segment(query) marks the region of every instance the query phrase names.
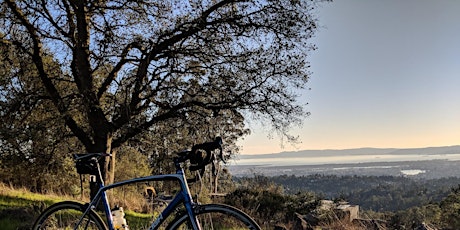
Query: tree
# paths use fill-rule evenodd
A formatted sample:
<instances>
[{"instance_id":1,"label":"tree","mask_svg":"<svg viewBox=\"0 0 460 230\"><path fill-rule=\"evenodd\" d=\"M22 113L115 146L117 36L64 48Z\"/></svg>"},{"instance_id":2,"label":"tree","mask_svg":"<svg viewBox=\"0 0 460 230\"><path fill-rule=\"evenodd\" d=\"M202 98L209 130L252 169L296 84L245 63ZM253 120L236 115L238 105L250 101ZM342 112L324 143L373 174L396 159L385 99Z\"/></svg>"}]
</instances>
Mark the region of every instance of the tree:
<instances>
[{"instance_id":1,"label":"tree","mask_svg":"<svg viewBox=\"0 0 460 230\"><path fill-rule=\"evenodd\" d=\"M316 21L312 14L316 3L312 1L284 1L280 0L258 1L169 1L49 0L4 0L1 4L2 9L1 24L1 43L11 45L31 63L36 76L46 92L46 97L39 99L51 102L62 122L89 152L109 152L161 123L178 119L187 120L199 110L216 115L230 112L239 117L246 113L268 120L276 131L290 138L287 131L290 126L299 123L301 117L307 114L302 106L297 103L295 90L304 88L309 76L307 54L315 47L308 42L316 30ZM47 68L47 57L59 64L58 70ZM103 162L105 172L109 171L109 159ZM194 90L189 87L193 82ZM62 89L64 83L69 86Z\"/></svg>"},{"instance_id":2,"label":"tree","mask_svg":"<svg viewBox=\"0 0 460 230\"><path fill-rule=\"evenodd\" d=\"M59 119L59 115L47 98L46 94L30 59L22 53L15 50L13 45L2 40L0 44L0 121L0 143L2 147L0 151L0 174L3 182L19 186L27 186L30 190L41 192L50 191L53 184L59 184L64 188L70 188L74 181L68 176L68 172L73 166L68 153L70 149L81 149L74 138L63 139L62 136L66 136L66 129L64 123ZM51 75L59 76L59 65L49 56L43 56L44 65ZM65 89L69 86L63 81L58 87ZM61 191L56 191L68 193L71 191Z\"/></svg>"},{"instance_id":3,"label":"tree","mask_svg":"<svg viewBox=\"0 0 460 230\"><path fill-rule=\"evenodd\" d=\"M451 193L446 196L440 203L441 212L441 219L443 224L446 229L456 229L460 228L460 219L459 221L460 215L460 185L457 186L451 189Z\"/></svg>"}]
</instances>

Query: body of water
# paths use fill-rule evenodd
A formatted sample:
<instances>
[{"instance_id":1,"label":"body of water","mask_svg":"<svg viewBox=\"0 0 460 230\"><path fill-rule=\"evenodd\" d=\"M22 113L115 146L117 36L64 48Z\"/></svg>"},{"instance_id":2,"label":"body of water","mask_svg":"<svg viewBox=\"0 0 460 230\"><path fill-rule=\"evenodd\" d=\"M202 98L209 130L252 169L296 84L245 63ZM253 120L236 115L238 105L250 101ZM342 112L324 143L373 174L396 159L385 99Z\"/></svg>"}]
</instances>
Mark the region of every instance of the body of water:
<instances>
[{"instance_id":1,"label":"body of water","mask_svg":"<svg viewBox=\"0 0 460 230\"><path fill-rule=\"evenodd\" d=\"M277 166L285 166L308 165L338 164L359 163L386 162L418 161L437 160L460 160L460 154L430 154L422 155L408 154L404 155L384 154L379 155L351 155L335 156L289 157L275 157L271 158L267 157L261 158L255 158L239 159L233 160L232 165L254 165Z\"/></svg>"}]
</instances>

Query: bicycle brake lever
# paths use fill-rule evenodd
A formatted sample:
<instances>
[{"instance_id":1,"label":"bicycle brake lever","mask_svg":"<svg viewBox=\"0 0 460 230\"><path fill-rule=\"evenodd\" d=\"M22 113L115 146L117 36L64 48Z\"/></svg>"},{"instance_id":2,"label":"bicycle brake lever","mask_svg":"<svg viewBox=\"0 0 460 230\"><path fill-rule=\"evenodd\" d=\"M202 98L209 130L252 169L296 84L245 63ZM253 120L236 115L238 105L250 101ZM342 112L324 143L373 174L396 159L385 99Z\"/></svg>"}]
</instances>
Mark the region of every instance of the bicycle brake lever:
<instances>
[{"instance_id":1,"label":"bicycle brake lever","mask_svg":"<svg viewBox=\"0 0 460 230\"><path fill-rule=\"evenodd\" d=\"M225 164L227 164L226 160L224 159L223 152L222 148L219 148L220 151L219 156L220 160Z\"/></svg>"}]
</instances>

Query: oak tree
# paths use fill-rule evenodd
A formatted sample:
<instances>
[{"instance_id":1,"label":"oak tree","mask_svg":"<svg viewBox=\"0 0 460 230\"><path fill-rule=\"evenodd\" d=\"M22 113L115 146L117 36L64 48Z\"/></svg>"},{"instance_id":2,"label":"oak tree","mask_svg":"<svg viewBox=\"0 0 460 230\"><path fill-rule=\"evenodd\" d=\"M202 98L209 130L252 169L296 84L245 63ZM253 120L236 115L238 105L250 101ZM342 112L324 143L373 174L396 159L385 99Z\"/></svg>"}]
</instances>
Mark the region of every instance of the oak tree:
<instances>
[{"instance_id":1,"label":"oak tree","mask_svg":"<svg viewBox=\"0 0 460 230\"><path fill-rule=\"evenodd\" d=\"M297 124L307 113L297 100L296 90L304 88L309 78L307 55L314 47L309 41L317 27L313 12L317 1L251 0L246 1L232 0L188 1L168 0L164 1L142 0L135 1L117 0L5 0L0 3L3 12L0 18L1 43L10 45L33 66L34 75L46 94L42 99L51 103L68 132L75 136L88 152L110 152L135 137L154 129L156 125L179 119L186 121L199 114L218 116L232 114L236 117L252 116L266 121L277 131L290 137L287 132L290 126ZM47 58L59 64L54 68L49 68ZM107 172L109 159L104 163Z\"/></svg>"}]
</instances>

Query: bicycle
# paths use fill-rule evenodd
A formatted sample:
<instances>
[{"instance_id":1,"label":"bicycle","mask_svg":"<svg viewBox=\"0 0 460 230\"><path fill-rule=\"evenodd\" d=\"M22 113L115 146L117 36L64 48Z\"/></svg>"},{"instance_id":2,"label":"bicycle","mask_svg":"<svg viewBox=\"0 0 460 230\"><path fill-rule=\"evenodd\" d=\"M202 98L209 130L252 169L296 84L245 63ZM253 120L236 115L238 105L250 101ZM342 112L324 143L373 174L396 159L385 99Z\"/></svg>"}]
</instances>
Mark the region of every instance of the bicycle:
<instances>
[{"instance_id":1,"label":"bicycle","mask_svg":"<svg viewBox=\"0 0 460 230\"><path fill-rule=\"evenodd\" d=\"M128 229L129 225L115 228L113 217L106 192L114 188L141 182L174 180L178 182L180 190L173 197L161 213L151 223L149 230L164 229L162 225L170 215L175 215L172 221L168 221L166 229L192 229L196 230L219 229L243 229L260 230L259 226L252 218L242 211L234 207L223 204L199 204L193 200L188 184L200 178L187 179L184 172L184 164L188 161L191 165L187 168L191 171L199 171L199 175L203 175L206 165L213 163L217 160L213 150L220 149L218 157L225 162L222 153L222 139L218 137L215 141L194 145L191 150L179 152L173 160L176 172L172 174L153 175L117 182L105 187L98 161L103 157L110 156L110 154L98 153L74 154L78 174L93 174L100 189L89 203L84 204L76 201L63 201L50 206L42 212L33 225L33 230L56 229L86 229L109 230ZM98 214L96 208L101 200L106 221ZM200 153L201 149L203 154L207 153L204 157ZM183 204L182 209L178 208Z\"/></svg>"}]
</instances>

